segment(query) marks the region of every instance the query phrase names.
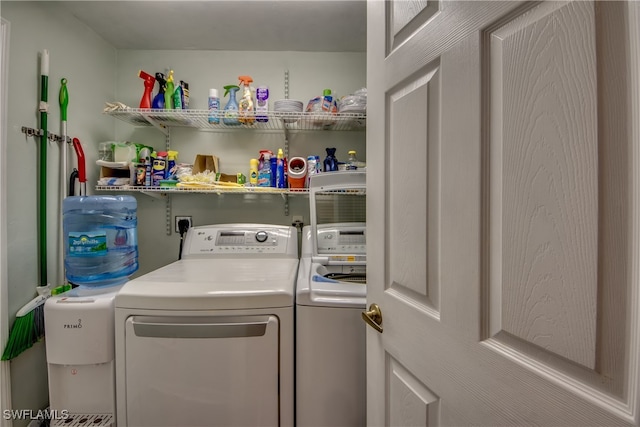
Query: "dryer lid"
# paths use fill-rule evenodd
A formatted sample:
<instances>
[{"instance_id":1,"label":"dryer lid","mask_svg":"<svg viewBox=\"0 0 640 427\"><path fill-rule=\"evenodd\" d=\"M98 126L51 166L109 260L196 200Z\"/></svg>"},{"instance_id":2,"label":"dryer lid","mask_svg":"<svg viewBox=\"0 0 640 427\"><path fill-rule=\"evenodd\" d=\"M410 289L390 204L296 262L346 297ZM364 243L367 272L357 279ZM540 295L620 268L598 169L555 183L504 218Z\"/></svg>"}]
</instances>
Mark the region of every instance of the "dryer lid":
<instances>
[{"instance_id":1,"label":"dryer lid","mask_svg":"<svg viewBox=\"0 0 640 427\"><path fill-rule=\"evenodd\" d=\"M298 264L298 259L188 259L178 261L127 282L116 296L115 307L122 308L177 310L213 310L293 307Z\"/></svg>"}]
</instances>

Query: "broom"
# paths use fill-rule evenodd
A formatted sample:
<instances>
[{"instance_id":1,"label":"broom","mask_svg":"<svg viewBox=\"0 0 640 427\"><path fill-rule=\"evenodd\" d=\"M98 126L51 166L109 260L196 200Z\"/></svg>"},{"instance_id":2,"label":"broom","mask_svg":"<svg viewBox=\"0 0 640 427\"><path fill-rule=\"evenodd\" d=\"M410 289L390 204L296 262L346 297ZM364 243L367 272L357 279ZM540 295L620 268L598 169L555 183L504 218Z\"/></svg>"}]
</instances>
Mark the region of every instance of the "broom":
<instances>
[{"instance_id":1,"label":"broom","mask_svg":"<svg viewBox=\"0 0 640 427\"><path fill-rule=\"evenodd\" d=\"M41 132L40 145L40 180L39 189L40 193L39 202L39 232L40 276L41 288L47 287L47 252L46 237L47 233L46 222L46 194L47 190L46 185L47 166L46 164L48 137L47 123L48 97L49 51L44 49L41 58L41 95L39 108ZM16 319L9 336L7 345L0 360L9 360L16 357L44 336L44 302L52 292L48 292L36 297L20 309L16 315Z\"/></svg>"},{"instance_id":2,"label":"broom","mask_svg":"<svg viewBox=\"0 0 640 427\"><path fill-rule=\"evenodd\" d=\"M39 295L26 304L17 312L15 321L12 327L7 344L1 358L2 361L13 359L27 349L44 336L44 303L50 295Z\"/></svg>"}]
</instances>

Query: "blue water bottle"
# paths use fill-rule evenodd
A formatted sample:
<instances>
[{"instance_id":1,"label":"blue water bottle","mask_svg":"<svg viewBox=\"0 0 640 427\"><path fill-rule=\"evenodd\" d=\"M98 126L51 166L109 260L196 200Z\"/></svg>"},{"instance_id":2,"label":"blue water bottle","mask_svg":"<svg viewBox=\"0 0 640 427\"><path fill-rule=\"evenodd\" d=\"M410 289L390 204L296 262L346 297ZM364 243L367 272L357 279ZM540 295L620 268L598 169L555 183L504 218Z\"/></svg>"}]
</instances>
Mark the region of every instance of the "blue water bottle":
<instances>
[{"instance_id":1,"label":"blue water bottle","mask_svg":"<svg viewBox=\"0 0 640 427\"><path fill-rule=\"evenodd\" d=\"M65 198L63 202L63 230L66 277L70 283L88 288L120 285L126 282L131 274L138 271L137 219L137 200L131 196L75 196Z\"/></svg>"}]
</instances>

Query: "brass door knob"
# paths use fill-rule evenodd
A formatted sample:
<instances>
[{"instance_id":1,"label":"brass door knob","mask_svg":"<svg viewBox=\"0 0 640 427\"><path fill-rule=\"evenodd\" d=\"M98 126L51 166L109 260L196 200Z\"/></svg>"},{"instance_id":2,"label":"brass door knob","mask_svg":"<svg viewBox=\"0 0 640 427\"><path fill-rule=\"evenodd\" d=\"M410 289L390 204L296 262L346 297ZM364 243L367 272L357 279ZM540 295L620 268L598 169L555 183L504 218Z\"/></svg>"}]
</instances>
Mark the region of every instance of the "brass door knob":
<instances>
[{"instance_id":1,"label":"brass door knob","mask_svg":"<svg viewBox=\"0 0 640 427\"><path fill-rule=\"evenodd\" d=\"M368 311L362 312L362 317L365 322L370 326L374 328L377 332L381 333L383 332L382 321L382 314L380 308L377 304L373 303L370 306Z\"/></svg>"}]
</instances>

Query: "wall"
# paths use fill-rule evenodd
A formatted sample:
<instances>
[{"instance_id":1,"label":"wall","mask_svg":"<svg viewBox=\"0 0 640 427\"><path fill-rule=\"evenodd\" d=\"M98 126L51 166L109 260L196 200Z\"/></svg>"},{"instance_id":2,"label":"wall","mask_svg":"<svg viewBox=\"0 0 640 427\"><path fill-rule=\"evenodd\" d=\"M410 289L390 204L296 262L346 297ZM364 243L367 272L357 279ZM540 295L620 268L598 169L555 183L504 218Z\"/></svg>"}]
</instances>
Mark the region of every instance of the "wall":
<instances>
[{"instance_id":1,"label":"wall","mask_svg":"<svg viewBox=\"0 0 640 427\"><path fill-rule=\"evenodd\" d=\"M136 75L140 69L152 74L174 69L174 79L187 81L190 86L190 109L206 109L209 88L217 88L222 99L224 85L238 84L238 75L252 75L255 85L267 85L270 90L270 102L285 98L285 70L289 71L289 98L303 101L305 105L309 99L322 94L322 89L331 88L337 96L348 95L366 85L366 53L257 52L201 51L155 51L119 50L118 55L117 87L116 100L132 107L138 107L143 90L143 80ZM309 221L307 196L289 196L289 215L285 217L284 200L280 195L192 194L171 195L171 222L175 215L191 215L195 225L231 222L256 222L290 225L293 215L303 215L305 224ZM258 156L259 149L269 149L275 153L279 147L284 148L284 133L277 131L262 133L246 130L216 132L195 130L186 128L172 128L171 133L171 148L179 152L179 162L191 163L197 154L214 154L220 157L221 172L234 174L241 171L248 177L249 159ZM140 259L139 274L150 271L177 259L179 248L179 235L167 236L165 230L165 201L138 194L139 211ZM346 132L316 131L291 133L290 142L290 157L317 154L322 160L326 155L325 147L336 147L338 160L346 161L348 150L355 149L362 160L366 160L365 143L365 132ZM116 122L116 138L151 145L158 150L165 148L165 136L155 128L139 128L110 117ZM228 97L220 100L223 107Z\"/></svg>"},{"instance_id":2,"label":"wall","mask_svg":"<svg viewBox=\"0 0 640 427\"><path fill-rule=\"evenodd\" d=\"M49 102L48 130L56 134L60 132L60 113L58 97L61 77L67 78L69 91L68 134L79 138L83 143L86 156L95 159L97 148L86 142L111 138L115 127L112 120L105 120L101 113L104 100L114 98L116 51L88 28L70 16L57 12L54 2L18 2L2 1L1 15L11 23L10 34L7 145L7 240L9 303L9 315L12 322L17 310L35 295L35 288L39 284L38 261L38 140L21 134L21 126L39 128L40 70L39 54L44 49L50 50ZM41 342L11 361L13 409L42 409L48 404L46 364L44 346ZM53 142L48 144L47 203L48 278L51 283L61 283L62 277L58 246L60 230L60 145ZM73 150L69 150L69 158L74 160ZM27 423L23 421L13 423L19 426Z\"/></svg>"}]
</instances>

